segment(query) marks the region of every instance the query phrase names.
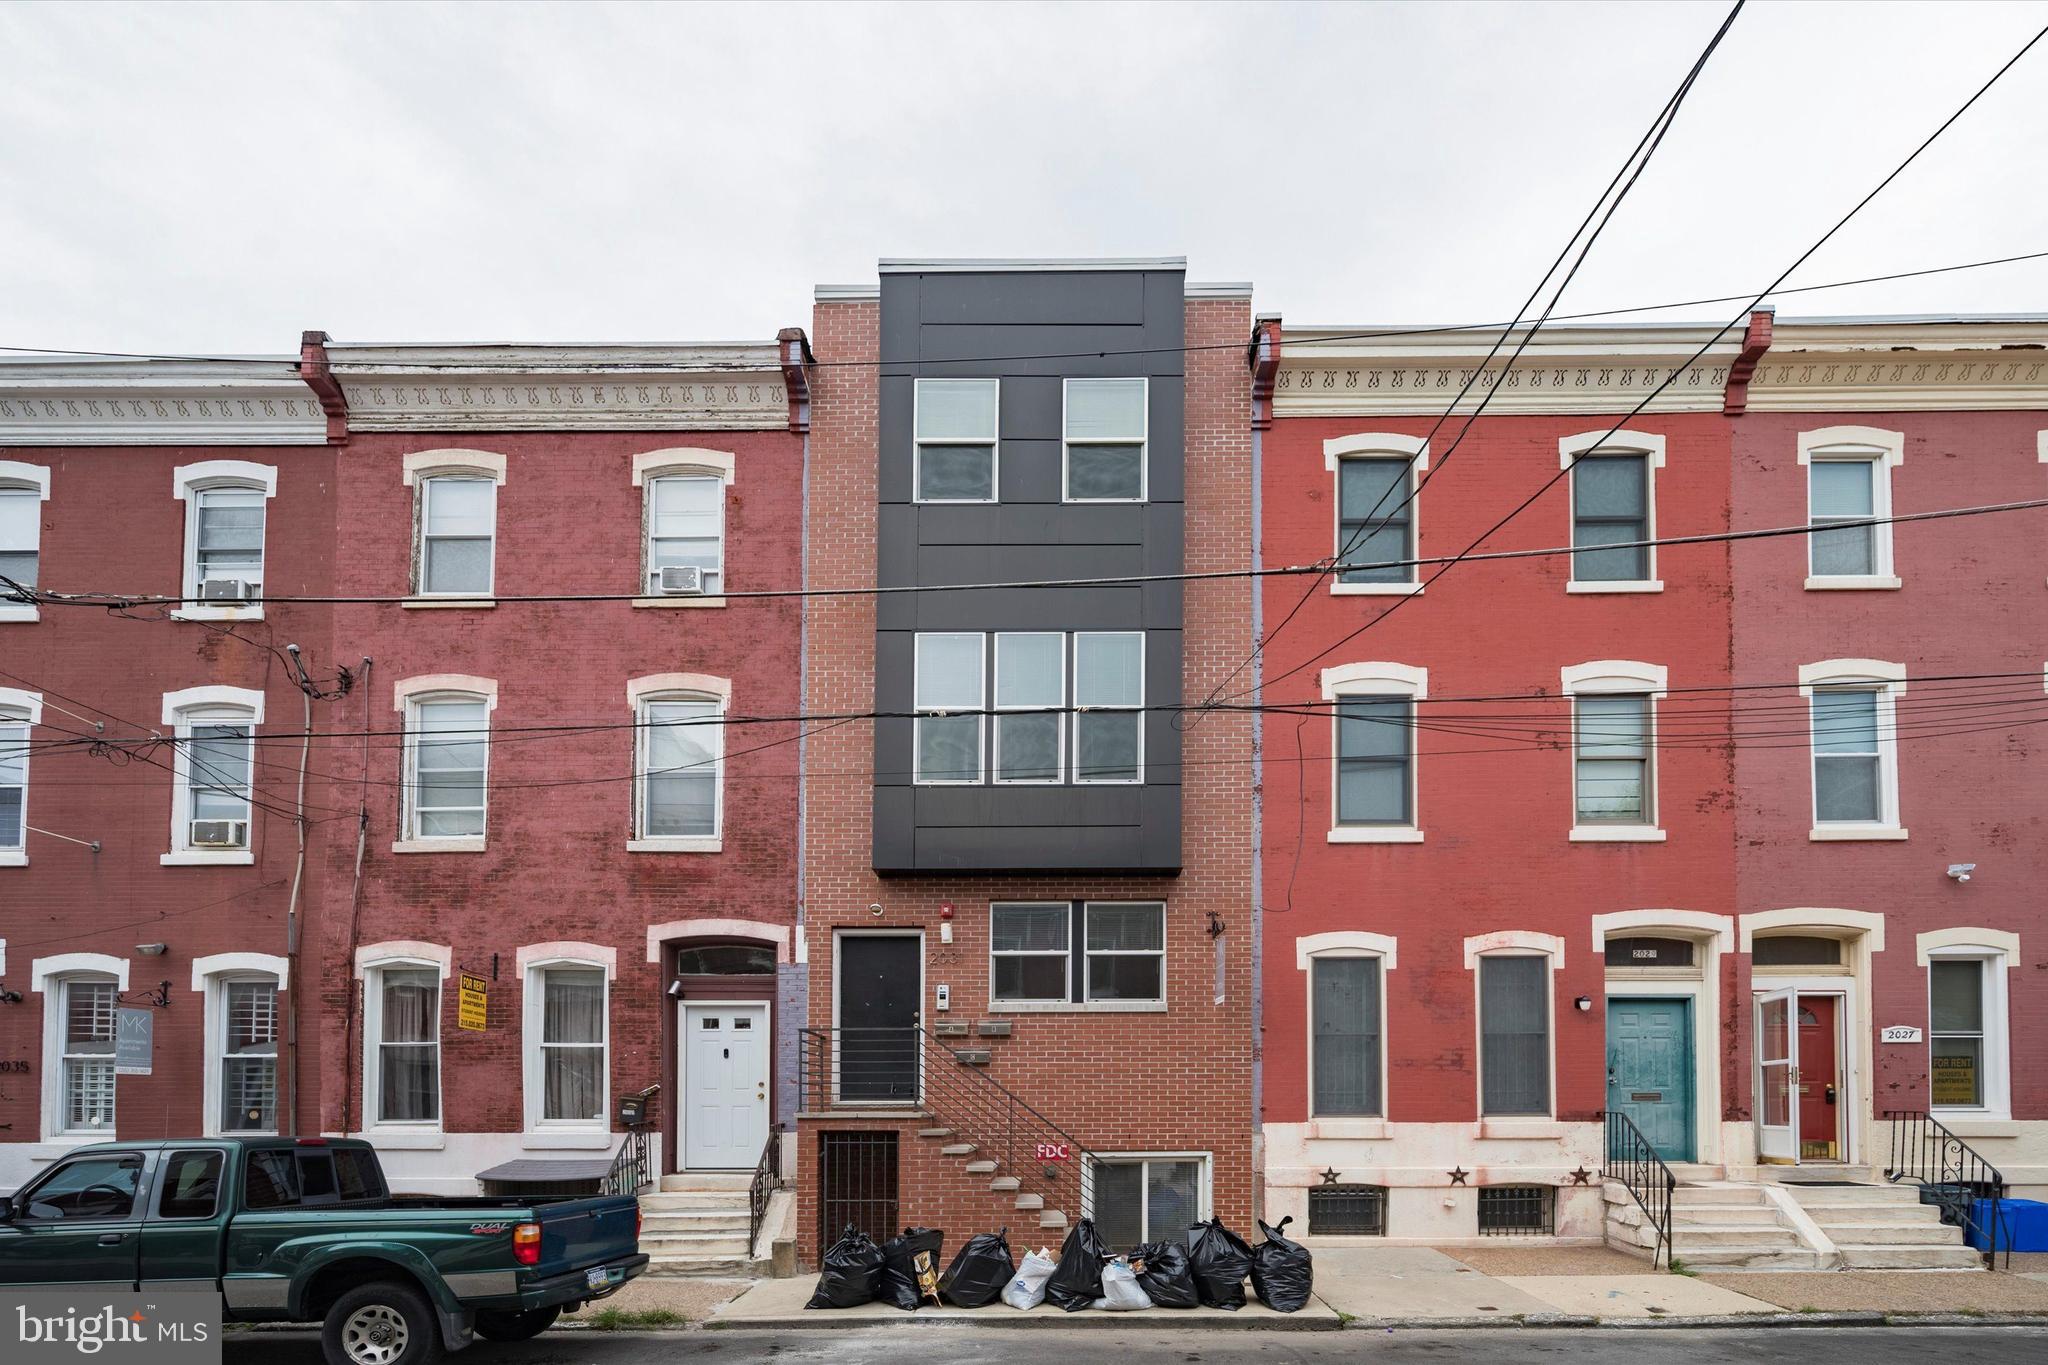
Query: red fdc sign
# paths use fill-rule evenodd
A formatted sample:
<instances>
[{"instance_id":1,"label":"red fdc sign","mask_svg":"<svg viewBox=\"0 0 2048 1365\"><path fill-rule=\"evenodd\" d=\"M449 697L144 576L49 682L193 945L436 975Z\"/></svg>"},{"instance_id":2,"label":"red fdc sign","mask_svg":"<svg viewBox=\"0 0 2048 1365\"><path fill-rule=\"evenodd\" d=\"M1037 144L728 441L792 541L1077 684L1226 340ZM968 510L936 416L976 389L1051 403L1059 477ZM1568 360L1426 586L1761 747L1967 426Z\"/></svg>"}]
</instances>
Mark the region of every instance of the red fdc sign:
<instances>
[{"instance_id":1,"label":"red fdc sign","mask_svg":"<svg viewBox=\"0 0 2048 1365\"><path fill-rule=\"evenodd\" d=\"M1036 1145L1036 1158L1041 1161L1065 1161L1071 1159L1071 1145L1063 1142L1052 1143L1048 1142L1041 1142Z\"/></svg>"}]
</instances>

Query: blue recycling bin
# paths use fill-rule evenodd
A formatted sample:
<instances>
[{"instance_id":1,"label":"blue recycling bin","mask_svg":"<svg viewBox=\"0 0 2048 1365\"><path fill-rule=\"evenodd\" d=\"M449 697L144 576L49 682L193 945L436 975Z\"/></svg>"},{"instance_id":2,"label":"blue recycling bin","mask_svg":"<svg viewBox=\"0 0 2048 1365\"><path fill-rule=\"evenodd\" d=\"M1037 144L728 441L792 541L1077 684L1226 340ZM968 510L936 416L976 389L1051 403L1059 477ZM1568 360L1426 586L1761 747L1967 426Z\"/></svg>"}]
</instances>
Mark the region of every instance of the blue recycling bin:
<instances>
[{"instance_id":1,"label":"blue recycling bin","mask_svg":"<svg viewBox=\"0 0 2048 1365\"><path fill-rule=\"evenodd\" d=\"M1997 1203L1998 1251L2048 1252L2048 1201L2006 1198ZM1973 1201L1970 1225L1966 1234L1971 1245L1982 1252L1990 1250L1993 1203L1986 1198Z\"/></svg>"}]
</instances>

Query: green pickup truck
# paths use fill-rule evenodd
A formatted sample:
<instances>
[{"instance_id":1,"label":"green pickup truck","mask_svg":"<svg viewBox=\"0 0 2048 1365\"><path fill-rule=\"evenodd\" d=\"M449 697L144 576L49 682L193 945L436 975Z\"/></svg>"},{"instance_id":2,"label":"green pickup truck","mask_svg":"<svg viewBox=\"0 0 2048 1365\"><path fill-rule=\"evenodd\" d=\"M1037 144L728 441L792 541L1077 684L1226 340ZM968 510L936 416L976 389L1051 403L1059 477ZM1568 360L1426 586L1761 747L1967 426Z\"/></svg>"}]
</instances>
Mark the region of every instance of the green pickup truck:
<instances>
[{"instance_id":1,"label":"green pickup truck","mask_svg":"<svg viewBox=\"0 0 2048 1365\"><path fill-rule=\"evenodd\" d=\"M649 1257L638 1252L639 1209L631 1195L541 1200L391 1196L373 1147L362 1141L274 1138L109 1143L76 1149L0 1204L0 1287L220 1292L226 1322L319 1322L329 1365L422 1365L481 1336L498 1341L526 1339L546 1329L566 1309L607 1295L646 1269Z\"/></svg>"}]
</instances>

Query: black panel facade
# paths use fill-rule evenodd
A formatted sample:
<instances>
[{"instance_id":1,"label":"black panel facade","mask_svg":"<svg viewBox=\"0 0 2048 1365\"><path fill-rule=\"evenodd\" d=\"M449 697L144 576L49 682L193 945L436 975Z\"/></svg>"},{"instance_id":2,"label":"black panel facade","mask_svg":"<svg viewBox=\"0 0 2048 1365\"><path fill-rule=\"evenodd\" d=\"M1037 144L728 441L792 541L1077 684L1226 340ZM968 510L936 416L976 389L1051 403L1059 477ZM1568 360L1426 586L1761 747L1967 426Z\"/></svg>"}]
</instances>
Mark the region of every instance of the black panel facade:
<instances>
[{"instance_id":1,"label":"black panel facade","mask_svg":"<svg viewBox=\"0 0 2048 1365\"><path fill-rule=\"evenodd\" d=\"M880 379L877 573L881 587L1178 573L1183 567L1183 270L1163 268L1060 271L991 269L985 272L888 270L881 275L881 355L889 362ZM948 766L953 781L920 782L918 720L892 719L876 723L873 867L883 873L1082 871L1140 874L1178 873L1181 863L1180 739L1170 707L1181 702L1183 585L1175 582L1076 589L1011 589L878 597L875 708L886 715L913 714L919 633L981 633L1008 633L1063 633L1064 705L1075 703L1075 632L1143 632L1142 768L1139 780L1082 781L1077 715L1064 714L1059 781L996 781L993 716L982 717L979 779ZM1071 501L1064 496L1068 379L1146 379L1143 500ZM993 501L932 501L916 497L918 379L998 380ZM995 700L993 667L985 662L982 683L988 704Z\"/></svg>"}]
</instances>

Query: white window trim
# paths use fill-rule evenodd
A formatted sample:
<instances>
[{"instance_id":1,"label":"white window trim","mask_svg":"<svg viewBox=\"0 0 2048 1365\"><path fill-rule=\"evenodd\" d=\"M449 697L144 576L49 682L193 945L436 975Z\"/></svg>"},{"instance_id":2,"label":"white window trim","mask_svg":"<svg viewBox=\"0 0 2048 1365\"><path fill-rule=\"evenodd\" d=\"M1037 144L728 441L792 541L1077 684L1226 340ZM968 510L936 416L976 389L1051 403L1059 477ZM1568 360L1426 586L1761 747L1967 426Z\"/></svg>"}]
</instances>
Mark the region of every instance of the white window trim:
<instances>
[{"instance_id":1,"label":"white window trim","mask_svg":"<svg viewBox=\"0 0 2048 1365\"><path fill-rule=\"evenodd\" d=\"M1076 722L1070 727L1063 726L1063 742L1067 731L1071 730L1074 752L1069 763L1063 751L1063 762L1074 786L1143 786L1147 780L1146 765L1147 749L1146 738L1148 679L1148 635L1143 629L1131 630L1084 630L1072 632L1071 659L1063 671L1067 697L1073 700ZM1139 646L1139 665L1140 697L1134 706L1093 705L1084 708L1078 704L1080 640L1097 636L1116 637L1135 637ZM1137 720L1136 758L1134 775L1131 779L1085 778L1080 775L1078 717L1085 711L1111 714L1135 713Z\"/></svg>"},{"instance_id":2,"label":"white window trim","mask_svg":"<svg viewBox=\"0 0 2048 1365\"><path fill-rule=\"evenodd\" d=\"M1902 823L1896 708L1896 700L1907 691L1906 665L1878 659L1829 659L1798 667L1799 691L1808 704L1810 842L1905 840L1909 833ZM1878 735L1880 818L1873 822L1820 822L1817 813L1817 791L1811 699L1816 690L1867 690L1877 692L1876 724Z\"/></svg>"},{"instance_id":3,"label":"white window trim","mask_svg":"<svg viewBox=\"0 0 2048 1365\"><path fill-rule=\"evenodd\" d=\"M174 468L174 498L185 505L183 543L181 551L181 595L189 600L197 597L199 581L197 559L198 523L202 490L226 489L259 490L267 501L276 498L277 467L238 460L214 460ZM215 621L256 621L264 618L264 605L260 602L244 605L225 605L186 600L169 612L173 619ZM266 591L270 574L269 520L267 507L261 557Z\"/></svg>"},{"instance_id":4,"label":"white window trim","mask_svg":"<svg viewBox=\"0 0 2048 1365\"><path fill-rule=\"evenodd\" d=\"M1000 461L1001 451L1001 379L996 377L961 376L948 378L916 378L913 382L913 407L911 427L912 453L910 500L913 504L932 505L991 505L1001 501ZM985 499L925 499L920 492L921 447L925 444L978 446L985 443L979 439L939 438L927 442L919 436L917 426L917 406L925 385L985 384L994 386L996 397L992 434L985 444L991 447L991 496Z\"/></svg>"},{"instance_id":5,"label":"white window trim","mask_svg":"<svg viewBox=\"0 0 2048 1365\"><path fill-rule=\"evenodd\" d=\"M1572 732L1569 841L1596 843L1625 842L1665 842L1668 836L1661 824L1662 807L1657 744L1658 704L1668 694L1668 671L1665 666L1630 660L1600 660L1561 668L1561 691L1571 702L1570 719ZM1654 819L1646 824L1579 824L1577 816L1578 697L1604 695L1645 695L1648 699L1648 733L1646 737L1646 781L1649 807Z\"/></svg>"},{"instance_id":6,"label":"white window trim","mask_svg":"<svg viewBox=\"0 0 2048 1365\"><path fill-rule=\"evenodd\" d=\"M977 786L986 784L988 777L987 734L987 715L990 686L987 633L968 631L933 631L916 633L913 637L912 706L912 773L914 786ZM921 770L922 748L916 729L925 715L943 717L959 714L949 709L922 707L917 700L917 683L920 676L923 645L929 638L972 638L978 642L980 697L972 708L977 724L977 773L972 778L926 778Z\"/></svg>"},{"instance_id":7,"label":"white window trim","mask_svg":"<svg viewBox=\"0 0 2048 1365\"><path fill-rule=\"evenodd\" d=\"M1871 427L1845 425L1822 428L1797 433L1797 464L1804 470L1816 461L1866 462L1873 466L1872 517L1881 518L1892 516L1892 470L1902 464L1904 456L1904 433ZM1892 528L1888 522L1873 526L1873 573L1865 575L1816 575L1811 572L1811 537L1807 538L1806 558L1808 570L1803 586L1808 590L1896 590L1902 587L1894 562ZM1809 469L1805 476L1809 526L1812 522L1812 483Z\"/></svg>"},{"instance_id":8,"label":"white window trim","mask_svg":"<svg viewBox=\"0 0 2048 1365\"><path fill-rule=\"evenodd\" d=\"M631 483L636 489L655 479L677 475L709 475L719 477L728 487L736 481L736 459L733 453L714 449L687 447L673 447L634 454L632 458Z\"/></svg>"},{"instance_id":9,"label":"white window trim","mask_svg":"<svg viewBox=\"0 0 2048 1365\"><path fill-rule=\"evenodd\" d=\"M663 607L674 606L724 608L727 604L723 592L727 584L729 539L726 500L722 491L733 483L733 457L721 452L676 450L634 456L633 486L643 489L641 510L642 526L640 542L639 591L643 595L633 600L634 607ZM653 500L656 484L670 478L719 478L722 487L718 505L719 593L691 596L655 594L650 580L654 518ZM655 457L677 457L698 456L698 461L668 458L654 464Z\"/></svg>"},{"instance_id":10,"label":"white window trim","mask_svg":"<svg viewBox=\"0 0 2048 1365\"><path fill-rule=\"evenodd\" d=\"M1666 464L1666 438L1659 434L1630 429L1600 430L1563 437L1558 442L1560 469L1569 471L1581 456L1606 455L1645 455L1645 539L1654 540L1658 533L1657 499L1658 473ZM1576 579L1576 555L1568 555L1567 594L1584 595L1663 592L1664 584L1658 576L1657 547L1652 545L1645 548L1646 577L1638 580L1584 581ZM1575 545L1576 519L1575 480L1568 472L1563 480L1567 490L1567 540Z\"/></svg>"},{"instance_id":11,"label":"white window trim","mask_svg":"<svg viewBox=\"0 0 2048 1365\"><path fill-rule=\"evenodd\" d=\"M1410 727L1410 808L1408 825L1340 825L1337 820L1340 772L1339 719L1334 703L1347 696L1402 696L1417 704L1427 698L1428 669L1384 660L1337 665L1320 671L1322 699L1332 703L1330 722L1330 794L1328 843L1338 844L1404 844L1425 842L1420 820L1420 759L1419 728Z\"/></svg>"},{"instance_id":12,"label":"white window trim","mask_svg":"<svg viewBox=\"0 0 2048 1365\"><path fill-rule=\"evenodd\" d=\"M17 461L0 460L0 488L33 490L37 493L39 502L49 502L51 493L51 471L49 467ZM0 624L19 622L34 622L39 620L39 609L35 604L0 601ZM38 575L40 579L41 529L38 525L37 537Z\"/></svg>"},{"instance_id":13,"label":"white window trim","mask_svg":"<svg viewBox=\"0 0 2048 1365\"><path fill-rule=\"evenodd\" d=\"M516 959L522 985L522 1075L524 1131L527 1136L575 1134L609 1134L611 1117L610 1068L613 1059L610 1013L612 984L616 976L616 949L581 942L557 942L518 948ZM549 1120L543 1117L544 1073L541 1043L543 1025L541 973L552 966L602 970L604 982L601 1094L597 1117L591 1120Z\"/></svg>"},{"instance_id":14,"label":"white window trim","mask_svg":"<svg viewBox=\"0 0 2048 1365\"><path fill-rule=\"evenodd\" d=\"M1082 898L1082 933L1070 949L1075 955L1082 993L1080 1004L1093 1008L1164 1009L1170 997L1168 924L1166 900L1115 900ZM1157 957L1160 964L1160 984L1158 997L1096 999L1089 984L1088 959L1092 955L1086 939L1088 913L1097 906L1105 908L1126 908L1143 907L1157 909L1161 931L1161 947L1157 950L1102 950L1101 956Z\"/></svg>"},{"instance_id":15,"label":"white window trim","mask_svg":"<svg viewBox=\"0 0 2048 1365\"><path fill-rule=\"evenodd\" d=\"M202 1135L213 1139L224 1135L221 1117L223 1100L226 985L237 982L268 981L282 998L287 984L287 960L280 956L250 953L223 953L193 960L192 989L201 996L203 1011L204 1074ZM280 998L276 1063L278 1070L277 1102L280 1116L286 1099L283 1084L283 1002ZM276 1135L277 1128L266 1130L236 1130L233 1136Z\"/></svg>"},{"instance_id":16,"label":"white window trim","mask_svg":"<svg viewBox=\"0 0 2048 1365\"><path fill-rule=\"evenodd\" d=\"M1068 639L1063 631L992 631L993 665L987 696L992 714L991 752L988 763L989 783L998 786L1060 786L1068 782L1068 720L1066 711L1069 695ZM1061 709L1055 714L1057 745L1054 774L1051 778L1027 779L1002 777L1002 717L1005 712L1042 710L1042 706L1006 707L999 701L1004 638L1030 636L1053 638L1058 642L1059 660L1058 674L1059 695L1053 704ZM1142 778L1142 719L1140 725L1140 782ZM1074 652L1076 669L1079 663L1077 648ZM1074 781L1079 782L1077 766L1074 771ZM1142 638L1141 634L1141 673L1142 679Z\"/></svg>"},{"instance_id":17,"label":"white window trim","mask_svg":"<svg viewBox=\"0 0 2048 1365\"><path fill-rule=\"evenodd\" d=\"M1950 929L1917 936L1916 955L1927 972L1928 1011L1927 1054L1929 1065L1929 1114L1979 1120L2007 1121L2012 1118L2011 1092L2010 971L2019 964L2018 936L2000 931ZM1931 994L1932 982L1931 964L1936 961L1971 961L1980 964L1982 988L1983 1103L1976 1106L1935 1105L1932 1096L1932 1067L1934 1035Z\"/></svg>"},{"instance_id":18,"label":"white window trim","mask_svg":"<svg viewBox=\"0 0 2048 1365\"><path fill-rule=\"evenodd\" d=\"M648 676L631 680L627 686L628 701L634 717L632 822L627 843L627 852L674 853L718 853L723 851L724 786L727 773L725 747L725 719L730 710L731 680L711 675L673 673ZM713 766L713 833L708 836L652 836L644 835L648 730L646 719L647 704L662 701L710 702L716 704L720 717L717 751Z\"/></svg>"},{"instance_id":19,"label":"white window trim","mask_svg":"<svg viewBox=\"0 0 2048 1365\"><path fill-rule=\"evenodd\" d=\"M507 478L507 458L501 453L474 449L448 448L406 453L402 459L402 484L415 490L412 502L413 527L410 547L409 598L403 605L409 607L494 607L499 507L494 501L491 543L491 587L481 594L429 593L422 588L425 565L425 483L436 477L485 479L502 488Z\"/></svg>"},{"instance_id":20,"label":"white window trim","mask_svg":"<svg viewBox=\"0 0 2048 1365\"><path fill-rule=\"evenodd\" d=\"M989 902L988 995L991 1011L1024 1007L1072 1006L1074 959L1073 928L1073 905L1071 901L1045 901L1012 900ZM994 917L997 909L1057 907L1065 917L1067 928L1067 948L1057 953L1048 950L1006 951L1003 956L1059 956L1064 961L1062 994L1058 997L1001 998L997 996L995 967L998 951L994 945Z\"/></svg>"},{"instance_id":21,"label":"white window trim","mask_svg":"<svg viewBox=\"0 0 2048 1365\"><path fill-rule=\"evenodd\" d=\"M489 828L490 738L487 730L498 703L498 683L493 679L473 675L430 674L401 679L394 683L394 707L401 715L404 734L401 758L399 838L390 846L393 854L474 853L486 851ZM483 700L486 706L485 767L485 831L483 835L423 838L415 837L412 786L418 729L417 704L437 700Z\"/></svg>"},{"instance_id":22,"label":"white window trim","mask_svg":"<svg viewBox=\"0 0 2048 1365\"><path fill-rule=\"evenodd\" d=\"M1149 457L1150 393L1149 376L1068 376L1062 381L1061 448L1061 469L1062 501L1069 504L1137 505L1149 502ZM1072 386L1078 383L1125 382L1136 380L1142 387L1141 411L1143 419L1139 439L1134 443L1127 438L1091 441L1082 444L1113 445L1136 445L1139 453L1140 489L1137 498L1077 498L1070 493L1068 476L1070 439L1067 422L1068 401ZM1000 416L998 410L998 433L1000 433Z\"/></svg>"},{"instance_id":23,"label":"white window trim","mask_svg":"<svg viewBox=\"0 0 2048 1365\"><path fill-rule=\"evenodd\" d=\"M1564 968L1565 944L1561 937L1534 931L1509 930L1464 938L1464 959L1472 980L1474 1011L1474 1057L1475 1107L1482 1125L1482 1137L1513 1135L1515 1125L1551 1124L1556 1122L1558 1101L1557 1082L1558 1027L1556 974ZM1483 987L1480 966L1483 958L1534 957L1549 959L1551 970L1545 977L1549 1080L1547 1085L1548 1107L1544 1113L1490 1115L1485 1111Z\"/></svg>"},{"instance_id":24,"label":"white window trim","mask_svg":"<svg viewBox=\"0 0 2048 1365\"><path fill-rule=\"evenodd\" d=\"M40 1135L42 1142L62 1148L118 1140L119 1086L116 1080L116 1124L114 1130L64 1130L61 1120L64 1103L63 1067L64 989L69 980L110 978L120 993L128 990L129 960L96 953L71 953L31 960L31 991L44 996Z\"/></svg>"},{"instance_id":25,"label":"white window trim","mask_svg":"<svg viewBox=\"0 0 2048 1365\"><path fill-rule=\"evenodd\" d=\"M256 732L263 722L266 695L258 690L208 684L163 694L162 724L171 727L177 742L173 754L173 783L169 850L159 857L160 866L253 865L257 820ZM191 735L194 725L215 722L246 723L250 729L250 766L249 847L241 849L203 849L190 846L191 773L190 768ZM209 711L241 712L241 716L207 715Z\"/></svg>"},{"instance_id":26,"label":"white window trim","mask_svg":"<svg viewBox=\"0 0 2048 1365\"><path fill-rule=\"evenodd\" d=\"M438 1137L445 1131L445 1096L446 1042L443 1026L446 984L451 974L452 950L436 945L395 942L358 948L354 975L362 982L363 1038L361 1111L363 1116L362 1134L375 1137L387 1134ZM437 1097L435 1121L386 1121L378 1110L381 1094L382 972L392 969L424 968L438 970L440 977L436 998ZM427 949L425 953L412 953L411 949Z\"/></svg>"},{"instance_id":27,"label":"white window trim","mask_svg":"<svg viewBox=\"0 0 2048 1365\"><path fill-rule=\"evenodd\" d=\"M42 698L41 693L0 686L0 723L26 725L33 739L33 729L41 724ZM0 849L0 867L26 866L29 860L27 846L32 753L25 752L19 756L23 794L21 813L22 825L22 846L18 849ZM4 952L0 952L0 975L4 975ZM4 949L4 940L0 940L0 949Z\"/></svg>"},{"instance_id":28,"label":"white window trim","mask_svg":"<svg viewBox=\"0 0 2048 1365\"><path fill-rule=\"evenodd\" d=\"M1092 1153L1093 1160L1103 1163L1127 1163L1141 1161L1192 1161L1198 1164L1198 1208L1192 1217L1192 1222L1207 1222L1213 1215L1213 1154L1205 1151L1121 1151ZM1082 1215L1092 1219L1095 1215L1094 1192L1100 1183L1091 1170L1086 1185L1088 1195ZM1143 1221L1149 1222L1149 1182L1141 1180L1141 1189L1144 1193ZM1158 1234L1147 1227L1147 1232L1157 1238Z\"/></svg>"},{"instance_id":29,"label":"white window trim","mask_svg":"<svg viewBox=\"0 0 2048 1365\"><path fill-rule=\"evenodd\" d=\"M1410 557L1419 557L1420 545L1418 477L1428 473L1430 454L1427 438L1396 433L1363 432L1326 439L1323 444L1323 462L1332 479L1332 547L1343 551L1342 464L1347 459L1405 460L1408 464L1404 492L1410 531ZM1342 583L1338 574L1331 574L1328 592L1333 595L1409 596L1425 591L1419 566L1410 566L1410 582Z\"/></svg>"},{"instance_id":30,"label":"white window trim","mask_svg":"<svg viewBox=\"0 0 2048 1365\"><path fill-rule=\"evenodd\" d=\"M1303 974L1305 1050L1307 1061L1308 1116L1312 1120L1385 1124L1388 1105L1389 1065L1388 975L1397 967L1397 942L1394 937L1363 931L1334 931L1296 938L1296 966ZM1379 1111L1374 1114L1345 1114L1319 1115L1315 1108L1315 1011L1313 963L1319 959L1373 959L1380 964L1378 999L1379 1009Z\"/></svg>"}]
</instances>

